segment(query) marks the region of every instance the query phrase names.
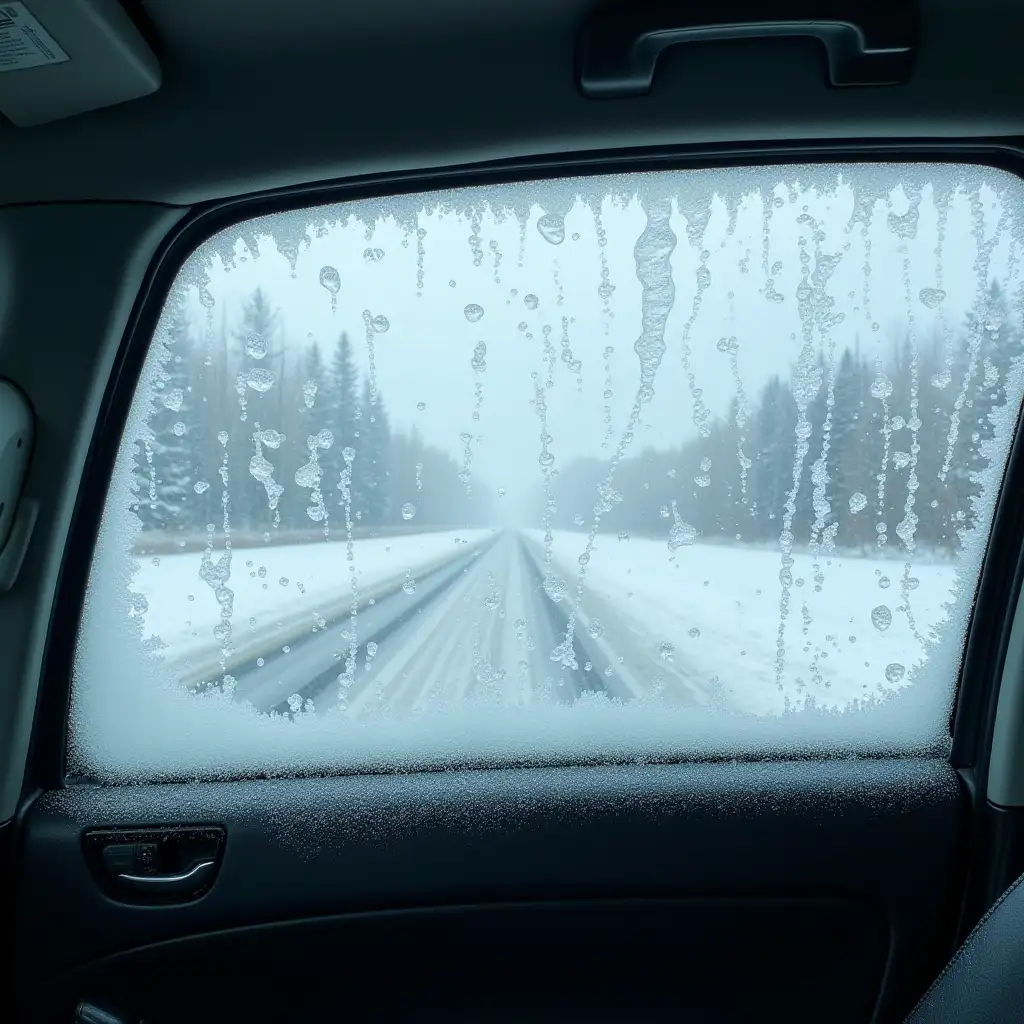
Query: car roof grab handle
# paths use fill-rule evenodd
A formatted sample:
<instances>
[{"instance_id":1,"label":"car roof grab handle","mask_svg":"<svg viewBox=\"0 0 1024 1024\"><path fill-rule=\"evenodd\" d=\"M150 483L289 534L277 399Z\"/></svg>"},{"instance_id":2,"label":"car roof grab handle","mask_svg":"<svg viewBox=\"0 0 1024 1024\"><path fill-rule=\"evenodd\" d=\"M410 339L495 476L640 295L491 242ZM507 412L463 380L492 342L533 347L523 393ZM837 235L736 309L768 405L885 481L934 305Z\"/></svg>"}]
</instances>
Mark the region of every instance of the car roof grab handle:
<instances>
[{"instance_id":1,"label":"car roof grab handle","mask_svg":"<svg viewBox=\"0 0 1024 1024\"><path fill-rule=\"evenodd\" d=\"M662 0L636 1L599 11L583 28L577 51L577 80L580 91L589 98L627 98L649 93L658 59L664 49L682 43L750 38L813 37L825 45L830 83L834 86L894 85L907 82L918 46L919 24L916 0L702 0L684 4Z\"/></svg>"}]
</instances>

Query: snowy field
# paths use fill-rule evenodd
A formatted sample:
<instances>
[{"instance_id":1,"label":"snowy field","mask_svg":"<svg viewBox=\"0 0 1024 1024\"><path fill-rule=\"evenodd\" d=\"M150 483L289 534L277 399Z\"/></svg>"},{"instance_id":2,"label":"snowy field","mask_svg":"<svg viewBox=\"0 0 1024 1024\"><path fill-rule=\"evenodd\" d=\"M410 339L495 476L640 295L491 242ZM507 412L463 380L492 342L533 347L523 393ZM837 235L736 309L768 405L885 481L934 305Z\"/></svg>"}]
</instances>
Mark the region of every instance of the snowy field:
<instances>
[{"instance_id":1,"label":"snowy field","mask_svg":"<svg viewBox=\"0 0 1024 1024\"><path fill-rule=\"evenodd\" d=\"M232 616L232 645L239 648L271 631L288 630L305 621L311 629L340 602L348 602L351 592L345 541L239 549L232 553L229 587L234 593ZM132 589L145 597L148 607L144 613L144 636L157 635L165 646L162 650L167 661L177 664L202 663L219 655L220 645L213 632L221 620L221 610L212 588L200 576L202 553L187 553L138 558L139 570ZM353 542L360 601L403 584L409 571L413 579L456 554L468 551L494 534L489 530L466 530L359 540ZM224 552L214 550L213 562Z\"/></svg>"},{"instance_id":2,"label":"snowy field","mask_svg":"<svg viewBox=\"0 0 1024 1024\"><path fill-rule=\"evenodd\" d=\"M672 560L665 541L632 538L624 541L607 534L598 536L588 568L587 591L622 618L614 625L632 635L633 642L659 652L668 670L697 676L712 690L723 691L731 707L761 714L803 705L810 696L820 706L843 708L859 698L876 696L907 685L926 662L926 645L948 616L944 606L955 597L956 575L954 563L913 565L909 573L909 607L904 603L904 561L843 556L821 557L821 592L815 592L813 560L809 554L795 554L789 609L783 632L785 658L779 690L776 659L780 620L780 554L769 550L701 544L680 548ZM551 563L574 593L579 557L587 544L584 533L555 531ZM541 531L527 531L535 545L543 542Z\"/></svg>"}]
</instances>

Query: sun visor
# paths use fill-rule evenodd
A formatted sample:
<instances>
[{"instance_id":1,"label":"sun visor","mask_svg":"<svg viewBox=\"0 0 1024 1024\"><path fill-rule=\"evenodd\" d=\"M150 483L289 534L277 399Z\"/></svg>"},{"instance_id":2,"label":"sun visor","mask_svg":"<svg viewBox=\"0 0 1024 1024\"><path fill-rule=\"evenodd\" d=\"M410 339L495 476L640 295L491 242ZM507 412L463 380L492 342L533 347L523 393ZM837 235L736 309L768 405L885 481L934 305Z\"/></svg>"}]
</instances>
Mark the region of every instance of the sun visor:
<instances>
[{"instance_id":1,"label":"sun visor","mask_svg":"<svg viewBox=\"0 0 1024 1024\"><path fill-rule=\"evenodd\" d=\"M0 2L0 110L17 126L28 127L138 98L156 91L162 82L158 60L124 9L114 0L31 0L25 2Z\"/></svg>"}]
</instances>

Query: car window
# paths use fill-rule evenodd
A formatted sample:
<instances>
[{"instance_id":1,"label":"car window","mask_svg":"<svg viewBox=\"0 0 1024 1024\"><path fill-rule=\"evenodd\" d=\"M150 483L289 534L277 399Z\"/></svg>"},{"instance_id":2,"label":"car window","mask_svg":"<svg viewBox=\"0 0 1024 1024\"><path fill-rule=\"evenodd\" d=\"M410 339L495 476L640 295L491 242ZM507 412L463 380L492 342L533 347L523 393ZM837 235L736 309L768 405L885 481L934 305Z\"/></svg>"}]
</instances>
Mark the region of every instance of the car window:
<instances>
[{"instance_id":1,"label":"car window","mask_svg":"<svg viewBox=\"0 0 1024 1024\"><path fill-rule=\"evenodd\" d=\"M823 749L865 753L944 749L965 630L1021 396L1020 267L1021 185L1013 175L982 167L907 164L738 168L515 183L291 210L223 230L189 257L165 302L113 469L84 604L74 676L70 755L72 771L111 780L442 765L637 759Z\"/></svg>"}]
</instances>

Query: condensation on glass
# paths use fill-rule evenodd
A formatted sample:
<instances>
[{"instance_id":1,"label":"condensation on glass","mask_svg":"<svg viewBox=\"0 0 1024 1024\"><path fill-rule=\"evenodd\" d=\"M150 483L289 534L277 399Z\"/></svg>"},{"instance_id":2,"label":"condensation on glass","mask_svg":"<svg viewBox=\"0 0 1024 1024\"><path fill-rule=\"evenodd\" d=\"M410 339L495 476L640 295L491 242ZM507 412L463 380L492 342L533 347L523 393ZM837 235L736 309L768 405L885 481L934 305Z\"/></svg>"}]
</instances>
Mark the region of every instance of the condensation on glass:
<instances>
[{"instance_id":1,"label":"condensation on glass","mask_svg":"<svg viewBox=\"0 0 1024 1024\"><path fill-rule=\"evenodd\" d=\"M373 767L640 759L773 750L867 753L941 749L969 612L1020 400L1022 187L1014 176L981 167L909 165L728 169L523 183L320 207L243 223L208 241L183 267L164 308L124 435L97 544L78 644L71 746L73 770L113 780Z\"/></svg>"}]
</instances>

